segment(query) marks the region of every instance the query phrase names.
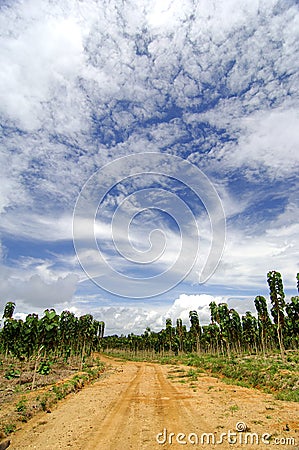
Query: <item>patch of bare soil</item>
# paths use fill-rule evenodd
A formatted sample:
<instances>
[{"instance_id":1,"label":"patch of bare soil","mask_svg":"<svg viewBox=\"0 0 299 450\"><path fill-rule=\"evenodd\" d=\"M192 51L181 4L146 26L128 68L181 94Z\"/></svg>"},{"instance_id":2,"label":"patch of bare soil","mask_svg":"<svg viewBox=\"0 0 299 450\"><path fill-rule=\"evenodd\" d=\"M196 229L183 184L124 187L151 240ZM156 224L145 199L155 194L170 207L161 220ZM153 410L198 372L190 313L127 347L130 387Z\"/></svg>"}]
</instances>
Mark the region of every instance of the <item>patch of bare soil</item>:
<instances>
[{"instance_id":1,"label":"patch of bare soil","mask_svg":"<svg viewBox=\"0 0 299 450\"><path fill-rule=\"evenodd\" d=\"M189 369L184 366L170 366L147 363L122 362L105 357L100 358L112 364L109 375L58 403L50 414L41 413L26 424L12 436L10 449L15 450L37 449L42 450L52 450L73 448L80 450L135 450L167 448L171 449L186 448L256 449L269 448L269 443L277 448L295 449L299 444L299 404L275 400L273 396L251 389L225 384L220 380L202 373L196 379L188 374Z\"/></svg>"}]
</instances>

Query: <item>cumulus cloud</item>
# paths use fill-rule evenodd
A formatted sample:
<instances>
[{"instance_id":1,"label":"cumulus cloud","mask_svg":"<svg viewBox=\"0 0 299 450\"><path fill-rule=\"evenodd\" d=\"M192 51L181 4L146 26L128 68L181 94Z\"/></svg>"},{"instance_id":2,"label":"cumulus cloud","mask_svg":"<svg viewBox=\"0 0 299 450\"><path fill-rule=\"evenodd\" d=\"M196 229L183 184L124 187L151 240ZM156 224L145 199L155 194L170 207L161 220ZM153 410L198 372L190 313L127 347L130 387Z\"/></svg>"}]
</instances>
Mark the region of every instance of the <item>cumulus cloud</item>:
<instances>
[{"instance_id":1,"label":"cumulus cloud","mask_svg":"<svg viewBox=\"0 0 299 450\"><path fill-rule=\"evenodd\" d=\"M123 306L117 303L113 306L98 306L99 303L103 303L103 300L96 297L95 298L87 296L83 299L81 297L75 296L72 302L65 302L57 305L56 309L59 313L63 310L67 309L73 312L78 316L85 314L87 310L98 320L103 320L105 323L105 335L110 335L115 334L119 335L123 334L128 335L129 333L140 334L144 332L147 327L150 327L152 331L160 331L164 326L162 314L163 312L161 308L147 308L143 306L137 306L129 305Z\"/></svg>"},{"instance_id":2,"label":"cumulus cloud","mask_svg":"<svg viewBox=\"0 0 299 450\"><path fill-rule=\"evenodd\" d=\"M191 295L185 294L181 294L178 299L176 299L170 309L165 313L165 317L168 317L172 319L175 324L176 319L181 318L184 324L189 324L189 311L195 310L198 312L201 324L206 324L210 323L210 312L209 305L213 300L217 304L224 301L224 297L215 297L211 295L203 294L197 294Z\"/></svg>"},{"instance_id":3,"label":"cumulus cloud","mask_svg":"<svg viewBox=\"0 0 299 450\"><path fill-rule=\"evenodd\" d=\"M2 279L0 291L1 293L1 297L10 301L12 300L16 302L21 301L34 309L35 307L42 308L52 308L56 303L60 303L71 299L75 292L79 277L74 274L67 274L64 278L60 277L50 283L43 280L40 275L36 274L26 279L20 279L14 276L7 279Z\"/></svg>"},{"instance_id":4,"label":"cumulus cloud","mask_svg":"<svg viewBox=\"0 0 299 450\"><path fill-rule=\"evenodd\" d=\"M71 300L77 289L80 272L76 263L70 258L64 258L59 255L49 254L47 259L28 256L19 256L18 260L14 260L13 263L7 264L7 251L4 251L4 256L0 265L0 295L4 302L9 301L14 301L24 309L29 312L31 308L39 310L52 307L56 304Z\"/></svg>"},{"instance_id":5,"label":"cumulus cloud","mask_svg":"<svg viewBox=\"0 0 299 450\"><path fill-rule=\"evenodd\" d=\"M128 334L132 332L136 334L142 334L148 326L153 332L158 332L165 327L166 319L171 318L173 326L176 326L176 319L181 318L184 325L189 329L190 325L189 312L193 310L197 310L201 325L206 325L210 323L210 312L209 305L213 300L217 304L224 302L228 304L229 308L235 308L241 316L247 311L255 312L253 299L247 296L243 297L217 296L202 294L179 294L178 298L173 301L169 306L161 303L152 304L135 305L129 302L125 306L118 303L113 306L109 305L110 300L102 298L100 299L92 295L84 297L75 296L73 303L66 302L57 306L58 313L64 309L72 310L78 317L85 313L87 303L90 312L99 320L105 320L105 335L116 334ZM105 306L98 306L99 303Z\"/></svg>"}]
</instances>

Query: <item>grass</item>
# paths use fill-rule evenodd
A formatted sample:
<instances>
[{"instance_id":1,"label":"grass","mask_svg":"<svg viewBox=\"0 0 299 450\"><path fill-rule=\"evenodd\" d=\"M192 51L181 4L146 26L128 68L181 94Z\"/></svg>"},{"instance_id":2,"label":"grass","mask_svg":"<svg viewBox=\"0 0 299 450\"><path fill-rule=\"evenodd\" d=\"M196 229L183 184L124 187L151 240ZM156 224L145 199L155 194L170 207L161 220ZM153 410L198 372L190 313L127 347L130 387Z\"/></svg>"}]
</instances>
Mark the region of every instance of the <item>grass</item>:
<instances>
[{"instance_id":1,"label":"grass","mask_svg":"<svg viewBox=\"0 0 299 450\"><path fill-rule=\"evenodd\" d=\"M24 413L26 411L27 407L26 402L27 404L27 400L24 396L16 405L16 411L20 413Z\"/></svg>"},{"instance_id":2,"label":"grass","mask_svg":"<svg viewBox=\"0 0 299 450\"><path fill-rule=\"evenodd\" d=\"M193 369L190 369L187 374L187 376L191 378L194 381L196 381L198 376L197 373L197 371Z\"/></svg>"},{"instance_id":3,"label":"grass","mask_svg":"<svg viewBox=\"0 0 299 450\"><path fill-rule=\"evenodd\" d=\"M234 413L235 412L239 411L239 406L237 405L231 405L229 408L230 412Z\"/></svg>"},{"instance_id":4,"label":"grass","mask_svg":"<svg viewBox=\"0 0 299 450\"><path fill-rule=\"evenodd\" d=\"M14 423L9 423L4 426L4 431L5 435L8 435L12 433L16 430L16 424Z\"/></svg>"},{"instance_id":5,"label":"grass","mask_svg":"<svg viewBox=\"0 0 299 450\"><path fill-rule=\"evenodd\" d=\"M266 358L255 356L235 357L232 359L222 357L207 355L186 355L182 362L188 365L205 370L217 376L221 375L224 381L231 384L237 384L246 387L250 387L257 388L265 392L274 394L278 400L299 401L299 381L298 377L299 367L298 356L295 352L289 355L287 360L284 364L277 355L273 355Z\"/></svg>"}]
</instances>

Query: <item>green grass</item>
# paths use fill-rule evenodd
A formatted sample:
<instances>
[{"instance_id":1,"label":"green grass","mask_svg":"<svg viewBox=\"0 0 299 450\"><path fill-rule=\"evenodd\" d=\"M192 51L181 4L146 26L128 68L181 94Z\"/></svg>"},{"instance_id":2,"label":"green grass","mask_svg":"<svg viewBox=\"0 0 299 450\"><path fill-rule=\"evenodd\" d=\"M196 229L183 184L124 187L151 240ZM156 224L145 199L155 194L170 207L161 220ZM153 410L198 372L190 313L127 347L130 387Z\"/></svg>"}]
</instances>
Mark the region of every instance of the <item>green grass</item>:
<instances>
[{"instance_id":1,"label":"green grass","mask_svg":"<svg viewBox=\"0 0 299 450\"><path fill-rule=\"evenodd\" d=\"M244 386L257 388L269 393L273 393L278 400L299 401L299 383L298 379L299 365L297 353L293 354L290 354L286 363L284 363L275 355L266 358L255 356L235 357L232 359L222 357L203 355L204 356L194 355L187 355L183 363L204 369L211 373L216 375L220 374L224 376L224 381Z\"/></svg>"},{"instance_id":2,"label":"green grass","mask_svg":"<svg viewBox=\"0 0 299 450\"><path fill-rule=\"evenodd\" d=\"M12 423L11 423L4 425L4 431L5 435L8 435L12 433L16 430L16 424Z\"/></svg>"},{"instance_id":3,"label":"green grass","mask_svg":"<svg viewBox=\"0 0 299 450\"><path fill-rule=\"evenodd\" d=\"M239 411L239 406L237 405L231 405L229 408L230 412L234 413L235 412Z\"/></svg>"},{"instance_id":4,"label":"green grass","mask_svg":"<svg viewBox=\"0 0 299 450\"><path fill-rule=\"evenodd\" d=\"M26 411L27 407L26 402L27 404L27 400L24 396L16 405L16 411L20 413L24 413Z\"/></svg>"}]
</instances>

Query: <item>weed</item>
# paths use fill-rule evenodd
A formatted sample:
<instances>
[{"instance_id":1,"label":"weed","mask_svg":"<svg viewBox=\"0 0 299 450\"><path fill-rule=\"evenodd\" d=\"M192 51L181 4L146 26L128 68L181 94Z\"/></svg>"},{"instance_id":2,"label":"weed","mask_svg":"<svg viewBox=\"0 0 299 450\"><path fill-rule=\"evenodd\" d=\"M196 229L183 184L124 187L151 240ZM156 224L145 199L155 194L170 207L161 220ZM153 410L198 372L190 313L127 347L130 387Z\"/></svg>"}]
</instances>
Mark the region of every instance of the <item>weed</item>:
<instances>
[{"instance_id":1,"label":"weed","mask_svg":"<svg viewBox=\"0 0 299 450\"><path fill-rule=\"evenodd\" d=\"M21 371L17 369L16 370L12 364L9 369L5 372L4 377L9 380L15 378L19 378L21 373Z\"/></svg>"},{"instance_id":2,"label":"weed","mask_svg":"<svg viewBox=\"0 0 299 450\"><path fill-rule=\"evenodd\" d=\"M56 396L57 400L60 400L64 398L65 396L65 394L63 388L56 386L54 386L52 390L53 390L53 391Z\"/></svg>"},{"instance_id":3,"label":"weed","mask_svg":"<svg viewBox=\"0 0 299 450\"><path fill-rule=\"evenodd\" d=\"M27 404L26 406L27 400L23 397L16 405L16 411L20 413L24 413L27 409Z\"/></svg>"},{"instance_id":4,"label":"weed","mask_svg":"<svg viewBox=\"0 0 299 450\"><path fill-rule=\"evenodd\" d=\"M42 397L38 396L36 400L39 401L40 405L42 410L45 411L48 409L51 395L49 394L51 393L46 393L41 396Z\"/></svg>"},{"instance_id":5,"label":"weed","mask_svg":"<svg viewBox=\"0 0 299 450\"><path fill-rule=\"evenodd\" d=\"M7 423L4 427L4 432L7 436L8 435L12 433L16 430L16 424L12 423L8 424Z\"/></svg>"},{"instance_id":6,"label":"weed","mask_svg":"<svg viewBox=\"0 0 299 450\"><path fill-rule=\"evenodd\" d=\"M230 412L232 412L232 414L235 412L239 411L239 406L237 405L231 405L229 408Z\"/></svg>"},{"instance_id":7,"label":"weed","mask_svg":"<svg viewBox=\"0 0 299 450\"><path fill-rule=\"evenodd\" d=\"M38 369L38 373L44 375L48 375L50 373L51 367L51 363L49 362L43 361L45 362L41 362Z\"/></svg>"},{"instance_id":8,"label":"weed","mask_svg":"<svg viewBox=\"0 0 299 450\"><path fill-rule=\"evenodd\" d=\"M197 375L197 371L193 369L190 369L187 374L187 376L191 378L193 381L197 381L198 376Z\"/></svg>"}]
</instances>

